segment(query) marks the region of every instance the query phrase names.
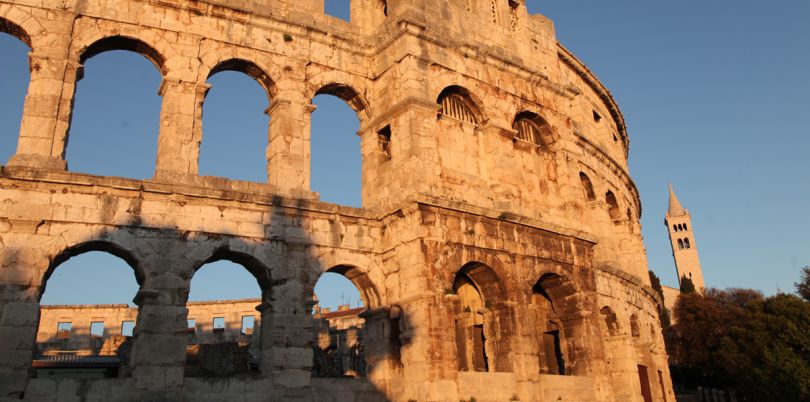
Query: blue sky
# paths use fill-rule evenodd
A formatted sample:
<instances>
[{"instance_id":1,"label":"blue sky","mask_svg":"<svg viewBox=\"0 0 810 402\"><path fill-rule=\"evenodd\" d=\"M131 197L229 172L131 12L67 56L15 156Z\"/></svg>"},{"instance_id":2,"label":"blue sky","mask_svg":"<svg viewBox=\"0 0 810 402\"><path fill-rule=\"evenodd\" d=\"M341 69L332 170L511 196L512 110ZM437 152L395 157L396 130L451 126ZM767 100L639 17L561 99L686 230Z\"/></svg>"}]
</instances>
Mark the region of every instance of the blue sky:
<instances>
[{"instance_id":1,"label":"blue sky","mask_svg":"<svg viewBox=\"0 0 810 402\"><path fill-rule=\"evenodd\" d=\"M641 194L643 208L642 225L650 266L669 286L677 283L663 217L667 204L667 184L672 182L682 203L691 213L707 286L757 288L770 295L778 290L792 291L801 267L810 264L810 111L810 1L784 0L769 3L745 0L685 1L674 2L529 0L527 4L531 13L542 13L555 21L558 39L588 65L614 94L627 120L631 142L630 169ZM67 157L71 171L148 179L153 174L160 102L157 92L160 74L146 59L131 53L115 51L101 54L85 62L85 78L79 83ZM268 117L262 113L269 101L258 83L239 73L222 72L208 80L213 85L204 105L200 174L254 181L266 181L264 154ZM332 97L316 97L317 110L313 115L313 187L325 201L357 206L360 202L359 147L356 118L346 104ZM127 303L137 287L129 268L114 257L91 253L71 259L58 268L42 301L48 303ZM0 162L13 155L28 78L27 48L12 37L0 33ZM258 285L248 274L233 264L219 263L204 267L192 280L192 300L258 297ZM355 305L358 293L336 276L322 280L316 290L324 305L337 305L342 298ZM88 276L107 283L130 283L105 296L80 287ZM327 0L328 12L345 16L345 2Z\"/></svg>"}]
</instances>

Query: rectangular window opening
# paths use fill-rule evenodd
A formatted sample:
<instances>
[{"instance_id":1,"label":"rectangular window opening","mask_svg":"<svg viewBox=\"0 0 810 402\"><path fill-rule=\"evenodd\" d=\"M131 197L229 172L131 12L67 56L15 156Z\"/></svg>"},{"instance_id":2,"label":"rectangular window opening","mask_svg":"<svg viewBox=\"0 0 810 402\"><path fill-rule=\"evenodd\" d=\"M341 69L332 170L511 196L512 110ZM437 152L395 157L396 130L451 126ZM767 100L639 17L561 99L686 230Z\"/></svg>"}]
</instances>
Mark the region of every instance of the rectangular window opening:
<instances>
[{"instance_id":1,"label":"rectangular window opening","mask_svg":"<svg viewBox=\"0 0 810 402\"><path fill-rule=\"evenodd\" d=\"M252 315L248 315L242 317L241 333L245 335L252 335L254 331L255 323L255 317Z\"/></svg>"},{"instance_id":2,"label":"rectangular window opening","mask_svg":"<svg viewBox=\"0 0 810 402\"><path fill-rule=\"evenodd\" d=\"M57 339L66 339L70 338L72 327L72 322L66 321L62 321L57 323Z\"/></svg>"},{"instance_id":3,"label":"rectangular window opening","mask_svg":"<svg viewBox=\"0 0 810 402\"><path fill-rule=\"evenodd\" d=\"M134 332L135 325L135 321L129 320L125 321L122 321L121 330L121 335L128 337L132 337Z\"/></svg>"},{"instance_id":4,"label":"rectangular window opening","mask_svg":"<svg viewBox=\"0 0 810 402\"><path fill-rule=\"evenodd\" d=\"M347 21L351 21L350 14L350 10L351 8L350 1L332 0L324 0L324 13L331 16Z\"/></svg>"},{"instance_id":5,"label":"rectangular window opening","mask_svg":"<svg viewBox=\"0 0 810 402\"><path fill-rule=\"evenodd\" d=\"M222 332L224 332L225 328L225 318L223 317L214 317L213 320L213 332L217 333Z\"/></svg>"},{"instance_id":6,"label":"rectangular window opening","mask_svg":"<svg viewBox=\"0 0 810 402\"><path fill-rule=\"evenodd\" d=\"M381 152L389 159L391 159L391 151L390 147L391 143L391 130L390 125L386 125L385 127L378 131L378 138Z\"/></svg>"},{"instance_id":7,"label":"rectangular window opening","mask_svg":"<svg viewBox=\"0 0 810 402\"><path fill-rule=\"evenodd\" d=\"M90 325L90 334L91 338L103 338L104 334L104 322L102 321L93 321Z\"/></svg>"}]
</instances>

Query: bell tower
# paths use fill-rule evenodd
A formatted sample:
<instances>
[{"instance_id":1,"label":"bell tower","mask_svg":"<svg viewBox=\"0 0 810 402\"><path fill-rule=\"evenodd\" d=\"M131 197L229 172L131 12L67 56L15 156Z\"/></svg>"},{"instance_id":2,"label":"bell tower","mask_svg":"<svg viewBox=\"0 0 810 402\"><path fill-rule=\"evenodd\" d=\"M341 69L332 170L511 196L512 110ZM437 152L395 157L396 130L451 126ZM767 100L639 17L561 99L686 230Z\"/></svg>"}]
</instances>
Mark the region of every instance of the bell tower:
<instances>
[{"instance_id":1,"label":"bell tower","mask_svg":"<svg viewBox=\"0 0 810 402\"><path fill-rule=\"evenodd\" d=\"M669 206L665 218L665 225L667 226L678 276L679 286L683 277L690 278L696 290L702 292L704 288L704 282L690 215L688 211L682 207L670 183L669 190Z\"/></svg>"}]
</instances>

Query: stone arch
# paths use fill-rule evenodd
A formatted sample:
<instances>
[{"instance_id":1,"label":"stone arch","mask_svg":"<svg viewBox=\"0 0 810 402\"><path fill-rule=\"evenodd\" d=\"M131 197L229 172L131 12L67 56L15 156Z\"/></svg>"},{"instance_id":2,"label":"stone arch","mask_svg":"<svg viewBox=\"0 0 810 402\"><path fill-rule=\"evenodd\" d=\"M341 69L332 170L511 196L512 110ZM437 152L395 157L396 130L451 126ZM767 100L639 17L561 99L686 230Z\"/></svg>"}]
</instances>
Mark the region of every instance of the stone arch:
<instances>
[{"instance_id":1,"label":"stone arch","mask_svg":"<svg viewBox=\"0 0 810 402\"><path fill-rule=\"evenodd\" d=\"M0 17L0 32L8 34L18 39L27 45L31 49L33 50L32 41L30 36L23 27L5 18Z\"/></svg>"},{"instance_id":2,"label":"stone arch","mask_svg":"<svg viewBox=\"0 0 810 402\"><path fill-rule=\"evenodd\" d=\"M79 63L83 64L92 57L105 52L115 50L125 50L137 53L149 60L160 72L162 76L166 76L167 71L165 66L166 62L165 56L158 51L155 47L138 38L122 35L114 35L99 39L82 49L79 55ZM78 76L81 77L81 71Z\"/></svg>"},{"instance_id":3,"label":"stone arch","mask_svg":"<svg viewBox=\"0 0 810 402\"><path fill-rule=\"evenodd\" d=\"M244 73L258 82L265 91L268 97L268 103L277 93L276 82L267 71L255 63L243 58L234 57L220 61L207 71L206 80L218 73L224 71L232 71Z\"/></svg>"},{"instance_id":4,"label":"stone arch","mask_svg":"<svg viewBox=\"0 0 810 402\"><path fill-rule=\"evenodd\" d=\"M515 116L512 128L518 131L517 138L540 146L549 147L555 142L555 135L552 128L546 119L535 113L530 111L522 111Z\"/></svg>"},{"instance_id":5,"label":"stone arch","mask_svg":"<svg viewBox=\"0 0 810 402\"><path fill-rule=\"evenodd\" d=\"M596 199L596 198L592 183L588 175L584 172L580 172L579 175L581 184L587 200L592 201Z\"/></svg>"},{"instance_id":6,"label":"stone arch","mask_svg":"<svg viewBox=\"0 0 810 402\"><path fill-rule=\"evenodd\" d=\"M531 287L532 303L546 304L545 315L540 317L536 325L540 326L537 331L541 374L545 373L565 375L576 375L584 371L587 364L587 352L583 346L588 343L583 339L587 333L586 326L582 316L582 294L574 282L557 273L552 272L541 274L539 278Z\"/></svg>"},{"instance_id":7,"label":"stone arch","mask_svg":"<svg viewBox=\"0 0 810 402\"><path fill-rule=\"evenodd\" d=\"M449 85L442 90L437 97L436 102L439 106L439 116L453 116L457 119L478 125L483 123L486 120L482 108L483 103L470 91L466 88L459 85Z\"/></svg>"},{"instance_id":8,"label":"stone arch","mask_svg":"<svg viewBox=\"0 0 810 402\"><path fill-rule=\"evenodd\" d=\"M47 268L42 278L42 285L40 289L38 297L41 297L44 292L47 282L56 269L60 265L72 257L89 252L97 251L107 253L117 257L125 261L134 271L136 279L139 285L143 285L145 278L145 273L138 257L130 250L115 242L108 240L89 240L66 248L51 257Z\"/></svg>"},{"instance_id":9,"label":"stone arch","mask_svg":"<svg viewBox=\"0 0 810 402\"><path fill-rule=\"evenodd\" d=\"M307 99L311 99L319 95L332 95L344 101L356 112L361 124L371 120L372 116L370 105L367 99L368 92L366 86L361 82L350 75L345 73L334 71L320 74L308 79L308 88Z\"/></svg>"},{"instance_id":10,"label":"stone arch","mask_svg":"<svg viewBox=\"0 0 810 402\"><path fill-rule=\"evenodd\" d=\"M615 220L620 218L621 214L618 202L616 197L612 191L608 190L605 196L605 200L607 204L609 214L611 219Z\"/></svg>"},{"instance_id":11,"label":"stone arch","mask_svg":"<svg viewBox=\"0 0 810 402\"><path fill-rule=\"evenodd\" d=\"M601 314L609 335L614 336L618 335L619 330L619 326L618 321L616 314L613 309L608 306L603 306L600 310L600 314Z\"/></svg>"},{"instance_id":12,"label":"stone arch","mask_svg":"<svg viewBox=\"0 0 810 402\"><path fill-rule=\"evenodd\" d=\"M348 279L358 290L363 301L365 309L373 309L381 306L382 302L378 288L373 282L371 278L366 271L354 265L348 264L337 264L322 272L325 273L333 273L341 275Z\"/></svg>"},{"instance_id":13,"label":"stone arch","mask_svg":"<svg viewBox=\"0 0 810 402\"><path fill-rule=\"evenodd\" d=\"M227 246L223 246L215 249L208 258L194 265L194 271L195 273L205 265L211 263L224 260L232 262L245 268L256 280L262 292L262 302L270 302L272 295L272 277L270 268L257 258L247 252L234 250Z\"/></svg>"},{"instance_id":14,"label":"stone arch","mask_svg":"<svg viewBox=\"0 0 810 402\"><path fill-rule=\"evenodd\" d=\"M506 288L494 269L481 262L473 261L462 266L454 275L452 289L456 303L455 308L456 349L459 369L466 371L507 372L512 370L511 361L509 357L511 337L513 327Z\"/></svg>"}]
</instances>

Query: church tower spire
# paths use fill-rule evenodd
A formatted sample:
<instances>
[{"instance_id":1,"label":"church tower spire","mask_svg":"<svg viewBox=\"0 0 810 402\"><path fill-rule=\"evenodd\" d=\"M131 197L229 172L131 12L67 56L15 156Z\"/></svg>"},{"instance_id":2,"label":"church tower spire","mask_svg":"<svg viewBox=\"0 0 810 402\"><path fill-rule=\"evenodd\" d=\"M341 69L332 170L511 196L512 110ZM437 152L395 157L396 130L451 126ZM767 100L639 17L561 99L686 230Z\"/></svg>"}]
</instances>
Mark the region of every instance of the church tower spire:
<instances>
[{"instance_id":1,"label":"church tower spire","mask_svg":"<svg viewBox=\"0 0 810 402\"><path fill-rule=\"evenodd\" d=\"M696 290L703 291L704 287L704 283L701 266L698 254L691 220L691 216L687 210L683 208L670 183L669 190L669 207L665 217L665 225L667 226L679 281L682 286L683 277L691 280Z\"/></svg>"}]
</instances>

